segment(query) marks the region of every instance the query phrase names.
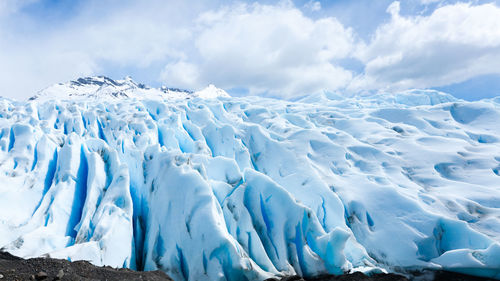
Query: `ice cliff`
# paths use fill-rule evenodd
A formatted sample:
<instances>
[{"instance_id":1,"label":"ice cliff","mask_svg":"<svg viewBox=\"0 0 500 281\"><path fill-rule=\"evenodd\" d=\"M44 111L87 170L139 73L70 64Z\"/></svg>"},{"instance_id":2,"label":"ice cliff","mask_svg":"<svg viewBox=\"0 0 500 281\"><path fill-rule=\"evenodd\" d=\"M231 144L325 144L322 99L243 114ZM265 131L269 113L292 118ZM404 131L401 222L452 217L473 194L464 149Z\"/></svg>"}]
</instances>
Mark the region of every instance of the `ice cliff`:
<instances>
[{"instance_id":1,"label":"ice cliff","mask_svg":"<svg viewBox=\"0 0 500 281\"><path fill-rule=\"evenodd\" d=\"M235 98L212 86L194 93L177 89L152 89L128 79L116 81L103 77L91 77L47 88L25 103L0 98L0 246L13 254L25 257L48 256L73 260L88 260L95 264L148 270L161 268L176 280L256 280L291 274L310 276L326 273L379 270L402 271L423 268L439 268L500 279L500 104L498 99L466 102L436 91L410 91L402 93L348 98L328 93L309 97L294 102L254 97Z\"/></svg>"}]
</instances>

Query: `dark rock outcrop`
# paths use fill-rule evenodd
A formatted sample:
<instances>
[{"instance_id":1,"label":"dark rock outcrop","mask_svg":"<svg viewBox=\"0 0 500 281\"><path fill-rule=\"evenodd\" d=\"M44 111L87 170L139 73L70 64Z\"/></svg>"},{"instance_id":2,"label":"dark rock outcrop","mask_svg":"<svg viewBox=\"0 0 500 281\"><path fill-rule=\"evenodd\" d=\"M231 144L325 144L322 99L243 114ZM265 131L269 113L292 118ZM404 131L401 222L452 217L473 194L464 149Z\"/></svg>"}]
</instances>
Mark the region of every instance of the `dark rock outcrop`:
<instances>
[{"instance_id":1,"label":"dark rock outcrop","mask_svg":"<svg viewBox=\"0 0 500 281\"><path fill-rule=\"evenodd\" d=\"M135 271L128 269L117 269L109 267L97 267L85 261L80 261L72 262L60 259L44 258L23 259L12 255L6 252L0 251L0 273L2 276L1 280L83 280L87 281L94 280L106 280L110 281L135 280L166 281L173 280L162 271L153 271L145 272Z\"/></svg>"}]
</instances>

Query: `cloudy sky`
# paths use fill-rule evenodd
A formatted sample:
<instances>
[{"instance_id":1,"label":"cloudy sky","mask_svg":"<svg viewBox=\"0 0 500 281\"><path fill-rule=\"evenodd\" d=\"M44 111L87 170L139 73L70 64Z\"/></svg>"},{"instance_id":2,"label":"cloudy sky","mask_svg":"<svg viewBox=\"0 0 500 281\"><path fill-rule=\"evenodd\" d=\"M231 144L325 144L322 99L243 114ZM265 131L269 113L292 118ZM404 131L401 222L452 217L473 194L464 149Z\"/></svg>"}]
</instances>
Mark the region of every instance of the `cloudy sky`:
<instances>
[{"instance_id":1,"label":"cloudy sky","mask_svg":"<svg viewBox=\"0 0 500 281\"><path fill-rule=\"evenodd\" d=\"M235 95L253 94L287 98L292 98L322 91L334 91L347 94L397 91L413 88L431 88L445 91L461 98L471 100L500 95L500 1L469 1L409 0L400 2L389 0L336 0L314 1L306 0L252 1L202 0L195 1L175 0L73 0L0 0L0 96L22 99L51 84L71 80L81 76L104 75L116 79L129 75L137 81L154 86L164 85L197 90L211 83Z\"/></svg>"}]
</instances>

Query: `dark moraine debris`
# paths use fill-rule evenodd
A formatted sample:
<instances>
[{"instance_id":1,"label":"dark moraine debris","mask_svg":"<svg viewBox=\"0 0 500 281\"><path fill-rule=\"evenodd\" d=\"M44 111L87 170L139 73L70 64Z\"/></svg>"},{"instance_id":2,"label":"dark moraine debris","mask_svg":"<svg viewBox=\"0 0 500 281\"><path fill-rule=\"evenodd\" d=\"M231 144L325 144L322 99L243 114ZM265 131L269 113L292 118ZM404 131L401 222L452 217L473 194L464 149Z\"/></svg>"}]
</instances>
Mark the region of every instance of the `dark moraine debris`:
<instances>
[{"instance_id":1,"label":"dark moraine debris","mask_svg":"<svg viewBox=\"0 0 500 281\"><path fill-rule=\"evenodd\" d=\"M145 280L158 281L173 280L162 271L151 271L145 272L135 271L128 269L117 269L109 267L101 267L95 266L85 261L80 261L72 262L60 259L44 258L23 259L12 255L6 252L0 251L0 273L1 281L6 280L80 280L84 281L95 280L121 281L124 280Z\"/></svg>"}]
</instances>

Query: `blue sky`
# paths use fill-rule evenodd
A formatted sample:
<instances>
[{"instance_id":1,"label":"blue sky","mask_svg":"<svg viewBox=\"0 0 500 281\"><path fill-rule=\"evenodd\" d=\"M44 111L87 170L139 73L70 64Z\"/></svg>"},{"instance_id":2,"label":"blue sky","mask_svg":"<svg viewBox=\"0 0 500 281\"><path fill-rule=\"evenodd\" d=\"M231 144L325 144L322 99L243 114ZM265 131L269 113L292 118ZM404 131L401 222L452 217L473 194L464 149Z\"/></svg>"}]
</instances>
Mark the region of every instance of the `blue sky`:
<instances>
[{"instance_id":1,"label":"blue sky","mask_svg":"<svg viewBox=\"0 0 500 281\"><path fill-rule=\"evenodd\" d=\"M395 92L414 88L430 88L447 92L464 99L473 100L500 95L500 6L498 1L453 1L419 0L395 1L347 0L314 1L308 0L282 1L214 1L146 0L142 1L120 0L3 0L0 5L0 95L13 98L25 98L48 85L90 75L104 75L117 79L130 75L137 81L154 86L163 85L193 89L201 88L210 83L227 90L234 95L253 94L289 98L325 91L337 92L349 95L360 93Z\"/></svg>"}]
</instances>

